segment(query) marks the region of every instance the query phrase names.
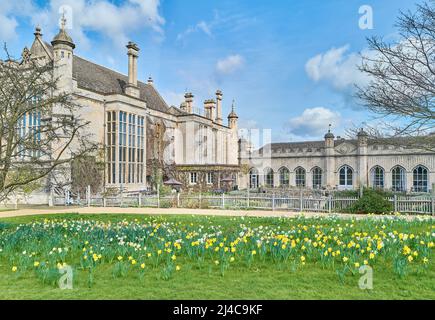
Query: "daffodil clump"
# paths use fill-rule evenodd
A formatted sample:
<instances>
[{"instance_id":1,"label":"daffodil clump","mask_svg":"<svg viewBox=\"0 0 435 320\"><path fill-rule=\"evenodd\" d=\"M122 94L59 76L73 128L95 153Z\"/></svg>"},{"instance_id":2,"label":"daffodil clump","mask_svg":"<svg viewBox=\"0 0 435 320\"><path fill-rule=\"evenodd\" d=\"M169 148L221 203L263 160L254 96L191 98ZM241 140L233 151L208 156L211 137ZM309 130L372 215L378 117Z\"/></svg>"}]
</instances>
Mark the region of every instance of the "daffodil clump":
<instances>
[{"instance_id":1,"label":"daffodil clump","mask_svg":"<svg viewBox=\"0 0 435 320\"><path fill-rule=\"evenodd\" d=\"M137 274L141 280L146 273L158 274L163 280L168 280L195 265L208 266L207 270L215 270L223 276L233 268L244 269L248 272L257 264L266 263L282 267L288 265L295 270L303 270L313 264L334 270L339 274L358 274L358 269L365 265L386 267L401 277L414 270L423 273L429 268L434 247L434 229L433 220L407 221L397 218L354 220L341 220L337 218L293 219L228 218L229 224L219 225L211 218L195 218L192 223L172 222L165 219L146 218L116 221L47 219L43 221L20 225L13 228L5 228L0 231L0 265L6 265L11 273L19 275L28 272L35 272L44 282L53 283L59 278L59 269L68 266L89 273L89 285L93 284L97 268L111 268L114 277L123 277L129 274Z\"/></svg>"}]
</instances>

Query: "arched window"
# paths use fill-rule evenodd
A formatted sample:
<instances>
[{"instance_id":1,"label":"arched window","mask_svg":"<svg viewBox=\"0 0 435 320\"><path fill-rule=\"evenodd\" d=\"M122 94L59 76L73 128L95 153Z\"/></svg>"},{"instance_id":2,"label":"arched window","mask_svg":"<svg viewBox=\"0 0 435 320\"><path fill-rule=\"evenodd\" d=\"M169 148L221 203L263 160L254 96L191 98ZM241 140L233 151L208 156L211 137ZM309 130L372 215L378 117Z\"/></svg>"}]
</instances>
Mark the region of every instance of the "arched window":
<instances>
[{"instance_id":1,"label":"arched window","mask_svg":"<svg viewBox=\"0 0 435 320\"><path fill-rule=\"evenodd\" d=\"M274 173L272 169L270 168L266 168L264 172L265 182L265 186L271 188L275 187L274 186Z\"/></svg>"},{"instance_id":2,"label":"arched window","mask_svg":"<svg viewBox=\"0 0 435 320\"><path fill-rule=\"evenodd\" d=\"M283 187L289 187L290 183L290 173L288 169L286 168L281 168L279 172L280 174L280 185Z\"/></svg>"},{"instance_id":3,"label":"arched window","mask_svg":"<svg viewBox=\"0 0 435 320\"><path fill-rule=\"evenodd\" d=\"M399 166L397 166L392 169L392 190L396 192L402 192L406 191L405 173L406 173L404 168Z\"/></svg>"},{"instance_id":4,"label":"arched window","mask_svg":"<svg viewBox=\"0 0 435 320\"><path fill-rule=\"evenodd\" d=\"M341 187L348 188L353 186L353 172L352 168L346 165L347 166L343 166L339 171L339 186Z\"/></svg>"},{"instance_id":5,"label":"arched window","mask_svg":"<svg viewBox=\"0 0 435 320\"><path fill-rule=\"evenodd\" d=\"M382 189L384 188L384 170L383 168L379 166L375 166L371 171L371 183L372 187Z\"/></svg>"},{"instance_id":6,"label":"arched window","mask_svg":"<svg viewBox=\"0 0 435 320\"><path fill-rule=\"evenodd\" d=\"M299 187L305 187L306 185L306 170L300 167L295 170L296 176L296 186Z\"/></svg>"},{"instance_id":7,"label":"arched window","mask_svg":"<svg viewBox=\"0 0 435 320\"><path fill-rule=\"evenodd\" d=\"M421 166L419 166L413 170L413 191L418 192L428 192L428 171L425 167Z\"/></svg>"},{"instance_id":8,"label":"arched window","mask_svg":"<svg viewBox=\"0 0 435 320\"><path fill-rule=\"evenodd\" d=\"M258 179L258 170L254 168L250 170L249 174L250 184L250 188L253 189L258 188L259 184Z\"/></svg>"},{"instance_id":9,"label":"arched window","mask_svg":"<svg viewBox=\"0 0 435 320\"><path fill-rule=\"evenodd\" d=\"M315 167L312 171L312 176L313 188L316 189L320 189L322 186L322 176L323 172L322 171L319 167Z\"/></svg>"}]
</instances>

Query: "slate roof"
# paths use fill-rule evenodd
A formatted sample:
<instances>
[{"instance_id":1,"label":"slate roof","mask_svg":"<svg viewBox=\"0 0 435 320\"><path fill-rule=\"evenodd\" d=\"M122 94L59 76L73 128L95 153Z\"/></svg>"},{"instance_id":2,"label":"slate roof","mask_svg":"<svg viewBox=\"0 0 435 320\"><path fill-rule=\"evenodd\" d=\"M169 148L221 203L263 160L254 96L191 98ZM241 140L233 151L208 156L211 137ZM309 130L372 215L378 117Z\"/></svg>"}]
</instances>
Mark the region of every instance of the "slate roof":
<instances>
[{"instance_id":1,"label":"slate roof","mask_svg":"<svg viewBox=\"0 0 435 320\"><path fill-rule=\"evenodd\" d=\"M319 148L323 148L326 142L322 141L309 141L307 142L299 142L279 143L273 143L269 146L271 146L271 150L283 149L284 150L289 149L310 148L316 149ZM262 150L266 147L264 147L259 150Z\"/></svg>"},{"instance_id":2,"label":"slate roof","mask_svg":"<svg viewBox=\"0 0 435 320\"><path fill-rule=\"evenodd\" d=\"M77 80L78 87L84 89L90 90L102 94L123 94L125 86L128 82L128 76L122 74L74 55L73 66L73 78ZM146 102L148 108L158 111L168 113L169 107L153 85L143 83L138 81L138 85L140 92L140 99Z\"/></svg>"}]
</instances>

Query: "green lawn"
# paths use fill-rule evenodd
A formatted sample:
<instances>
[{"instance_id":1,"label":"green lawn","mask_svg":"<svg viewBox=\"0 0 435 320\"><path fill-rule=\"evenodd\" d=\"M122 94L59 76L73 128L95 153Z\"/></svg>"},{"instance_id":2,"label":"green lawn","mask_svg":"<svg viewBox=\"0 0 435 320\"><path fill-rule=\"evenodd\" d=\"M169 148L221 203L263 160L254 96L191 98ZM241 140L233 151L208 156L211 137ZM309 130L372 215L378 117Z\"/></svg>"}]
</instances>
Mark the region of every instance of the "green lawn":
<instances>
[{"instance_id":1,"label":"green lawn","mask_svg":"<svg viewBox=\"0 0 435 320\"><path fill-rule=\"evenodd\" d=\"M365 220L359 221L328 219L229 218L219 217L179 216L162 217L111 215L98 216L54 215L0 219L0 299L267 299L435 299L435 271L433 259L433 220L408 222L393 220ZM65 262L74 268L74 290L61 290L56 286L57 274L55 267L58 262ZM359 275L355 263L363 264L365 259L374 269L373 290L364 291L358 288ZM325 248L313 245L320 231ZM123 244L113 240L118 235L125 236ZM346 246L352 241L360 245L358 249ZM54 248L68 248L67 252L58 253ZM191 245L200 238L205 239L204 243ZM378 239L382 239L382 248L376 249ZM403 249L406 245L412 251L404 255ZM92 254L102 254L96 261L92 259ZM332 249L328 256L323 255L328 248ZM181 239L180 248L173 244ZM369 251L374 253L374 258L370 259ZM409 256L414 256L413 261L409 262ZM332 252L341 251L333 257ZM15 265L17 272L11 271Z\"/></svg>"}]
</instances>

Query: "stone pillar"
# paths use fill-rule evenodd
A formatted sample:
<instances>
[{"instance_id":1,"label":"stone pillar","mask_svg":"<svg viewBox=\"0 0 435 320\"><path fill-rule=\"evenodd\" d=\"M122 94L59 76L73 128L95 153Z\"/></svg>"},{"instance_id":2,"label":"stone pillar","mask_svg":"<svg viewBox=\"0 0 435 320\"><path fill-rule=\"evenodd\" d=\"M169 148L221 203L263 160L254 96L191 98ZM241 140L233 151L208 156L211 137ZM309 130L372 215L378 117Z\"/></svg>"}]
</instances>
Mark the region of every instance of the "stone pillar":
<instances>
[{"instance_id":1,"label":"stone pillar","mask_svg":"<svg viewBox=\"0 0 435 320\"><path fill-rule=\"evenodd\" d=\"M331 133L330 129L327 134L325 136L325 163L324 167L325 169L324 176L325 182L324 180L324 185L328 188L332 188L334 187L338 184L336 179L335 168L335 160L334 156L335 152L334 148L335 146L335 141L334 143L335 136Z\"/></svg>"},{"instance_id":2,"label":"stone pillar","mask_svg":"<svg viewBox=\"0 0 435 320\"><path fill-rule=\"evenodd\" d=\"M368 135L362 128L358 134L358 155L357 166L358 174L356 184L357 182L356 188L361 186L366 187L369 185L368 159L367 160L368 144Z\"/></svg>"},{"instance_id":3,"label":"stone pillar","mask_svg":"<svg viewBox=\"0 0 435 320\"><path fill-rule=\"evenodd\" d=\"M407 171L406 174L406 187L407 191L411 191L411 190L413 186L413 172L411 171Z\"/></svg>"},{"instance_id":4,"label":"stone pillar","mask_svg":"<svg viewBox=\"0 0 435 320\"><path fill-rule=\"evenodd\" d=\"M218 90L216 93L216 121L218 124L222 124L223 123L222 114L222 98L223 96L222 91Z\"/></svg>"},{"instance_id":5,"label":"stone pillar","mask_svg":"<svg viewBox=\"0 0 435 320\"><path fill-rule=\"evenodd\" d=\"M274 171L274 186L276 187L280 187L280 174L278 170L276 171Z\"/></svg>"},{"instance_id":6,"label":"stone pillar","mask_svg":"<svg viewBox=\"0 0 435 320\"><path fill-rule=\"evenodd\" d=\"M312 171L307 171L306 174L306 187L309 188L313 189L314 185L313 187L312 181L313 183L312 176Z\"/></svg>"}]
</instances>

